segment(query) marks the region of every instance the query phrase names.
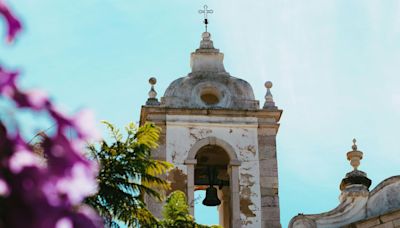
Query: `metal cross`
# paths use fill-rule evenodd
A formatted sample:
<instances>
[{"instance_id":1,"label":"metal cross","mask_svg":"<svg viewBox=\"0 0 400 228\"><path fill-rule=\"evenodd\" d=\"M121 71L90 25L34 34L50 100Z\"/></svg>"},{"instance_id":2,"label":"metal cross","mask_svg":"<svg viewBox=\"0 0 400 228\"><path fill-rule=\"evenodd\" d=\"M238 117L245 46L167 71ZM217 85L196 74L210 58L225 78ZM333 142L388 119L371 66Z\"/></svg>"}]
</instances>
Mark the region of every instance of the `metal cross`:
<instances>
[{"instance_id":1,"label":"metal cross","mask_svg":"<svg viewBox=\"0 0 400 228\"><path fill-rule=\"evenodd\" d=\"M209 10L207 5L204 5L203 8L205 9L197 11L200 13L198 14L204 14L204 22L206 31L207 33L208 18L208 14L212 14L213 12L213 10L209 9L211 10Z\"/></svg>"}]
</instances>

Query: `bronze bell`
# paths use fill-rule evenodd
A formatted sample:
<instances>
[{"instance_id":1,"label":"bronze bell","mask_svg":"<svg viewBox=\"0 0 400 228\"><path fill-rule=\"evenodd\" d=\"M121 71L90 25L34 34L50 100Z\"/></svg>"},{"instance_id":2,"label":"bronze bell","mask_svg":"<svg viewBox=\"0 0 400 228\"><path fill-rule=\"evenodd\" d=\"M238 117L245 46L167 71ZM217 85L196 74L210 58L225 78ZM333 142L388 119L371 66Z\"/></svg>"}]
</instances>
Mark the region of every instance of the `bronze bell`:
<instances>
[{"instance_id":1,"label":"bronze bell","mask_svg":"<svg viewBox=\"0 0 400 228\"><path fill-rule=\"evenodd\" d=\"M218 198L217 190L214 186L213 188L214 180L216 177L216 168L214 167L208 167L208 172L209 182L210 186L206 189L206 196L202 203L206 206L216 206L221 204L221 202Z\"/></svg>"},{"instance_id":2,"label":"bronze bell","mask_svg":"<svg viewBox=\"0 0 400 228\"><path fill-rule=\"evenodd\" d=\"M217 191L217 189L211 185L206 190L206 196L202 203L206 206L216 206L221 204L221 202L218 198Z\"/></svg>"}]
</instances>

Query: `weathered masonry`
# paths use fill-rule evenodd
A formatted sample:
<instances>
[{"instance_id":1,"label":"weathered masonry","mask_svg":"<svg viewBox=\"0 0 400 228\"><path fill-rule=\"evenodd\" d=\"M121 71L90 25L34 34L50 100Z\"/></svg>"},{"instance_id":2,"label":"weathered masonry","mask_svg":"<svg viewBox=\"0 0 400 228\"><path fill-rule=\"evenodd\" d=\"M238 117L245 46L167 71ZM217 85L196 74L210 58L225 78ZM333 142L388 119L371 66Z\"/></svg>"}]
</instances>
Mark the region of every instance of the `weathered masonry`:
<instances>
[{"instance_id":1,"label":"weathered masonry","mask_svg":"<svg viewBox=\"0 0 400 228\"><path fill-rule=\"evenodd\" d=\"M232 76L225 70L223 63L223 54L214 48L210 33L204 31L199 49L191 54L191 71L187 76L177 79L170 84L163 97L158 101L154 86L156 82L155 78L149 79L152 86L148 100L141 110L141 123L148 121L153 122L162 129L161 138L159 142L159 148L152 153L155 158L173 163L175 167L166 177L172 184L172 190L181 190L186 192L192 215L194 212L194 191L201 189L207 189L207 193L217 191L220 224L225 227L281 227L280 222L276 144L276 137L282 112L275 105L270 90L272 82L265 82L267 90L263 107L259 108L259 101L254 98L253 89L246 81ZM162 203L148 200L148 206L155 215L161 216Z\"/></svg>"},{"instance_id":2,"label":"weathered masonry","mask_svg":"<svg viewBox=\"0 0 400 228\"><path fill-rule=\"evenodd\" d=\"M340 203L336 208L330 211L318 214L300 214L296 216L290 221L289 228L380 228L400 228L400 176L393 176L381 182L371 192L369 189L371 182L366 173L358 169L360 161L363 157L363 152L359 151L356 144L355 138L353 142L352 150L347 153L347 158L354 169L345 176L340 185L341 193L339 197Z\"/></svg>"}]
</instances>

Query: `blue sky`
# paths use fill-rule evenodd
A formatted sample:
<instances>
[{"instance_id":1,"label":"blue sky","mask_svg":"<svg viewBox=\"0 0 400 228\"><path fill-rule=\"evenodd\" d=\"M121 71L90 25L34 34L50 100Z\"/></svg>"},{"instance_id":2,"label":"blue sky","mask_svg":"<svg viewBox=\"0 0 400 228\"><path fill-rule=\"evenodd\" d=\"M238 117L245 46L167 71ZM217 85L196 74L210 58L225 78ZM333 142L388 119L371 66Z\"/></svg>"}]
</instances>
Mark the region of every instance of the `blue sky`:
<instances>
[{"instance_id":1,"label":"blue sky","mask_svg":"<svg viewBox=\"0 0 400 228\"><path fill-rule=\"evenodd\" d=\"M0 62L11 68L18 68L23 72L22 83L27 87L39 87L48 91L56 102L70 112L86 107L93 109L99 120L105 119L120 126L132 121L138 121L141 106L146 101L149 88L147 80L151 75L158 78L156 89L161 97L170 82L189 73L189 54L198 47L202 30L202 17L196 12L206 3L214 10L209 27L215 46L225 53L225 68L233 75L247 80L253 87L256 96L262 103L265 92L264 81L271 80L274 84L272 91L276 104L284 110L278 135L278 159L282 226L286 227L291 217L299 213L318 213L332 209L338 204L339 184L345 173L351 170L344 154L350 150L352 138L357 137L359 148L365 153L360 169L367 172L373 183L372 188L386 178L400 173L400 146L399 142L400 116L400 1L347 0L325 1L318 0L244 1L212 0L208 1L160 0L135 1L127 0L86 0L74 1L60 0L10 1L19 15L23 18L25 29L23 34L13 46L0 45ZM207 216L199 216L200 222L207 220Z\"/></svg>"}]
</instances>

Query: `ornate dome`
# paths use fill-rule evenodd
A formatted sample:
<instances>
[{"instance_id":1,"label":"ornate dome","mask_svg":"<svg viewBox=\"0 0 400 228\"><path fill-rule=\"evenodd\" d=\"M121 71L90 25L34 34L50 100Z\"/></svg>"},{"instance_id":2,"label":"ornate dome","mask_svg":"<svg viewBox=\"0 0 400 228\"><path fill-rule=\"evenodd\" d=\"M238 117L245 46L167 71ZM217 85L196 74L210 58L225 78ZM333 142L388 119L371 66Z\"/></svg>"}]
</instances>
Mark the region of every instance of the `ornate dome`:
<instances>
[{"instance_id":1,"label":"ornate dome","mask_svg":"<svg viewBox=\"0 0 400 228\"><path fill-rule=\"evenodd\" d=\"M191 65L192 71L188 76L177 79L170 84L161 100L161 106L179 108L217 108L240 109L259 109L259 102L255 100L253 90L249 83L243 80L231 76L225 70L223 63L223 59L224 55L214 48L210 33L204 32L202 35L202 40L200 44L200 48L191 54Z\"/></svg>"}]
</instances>

